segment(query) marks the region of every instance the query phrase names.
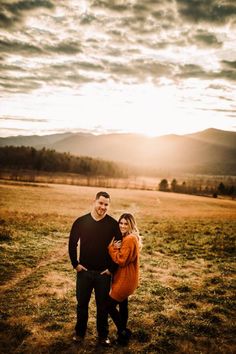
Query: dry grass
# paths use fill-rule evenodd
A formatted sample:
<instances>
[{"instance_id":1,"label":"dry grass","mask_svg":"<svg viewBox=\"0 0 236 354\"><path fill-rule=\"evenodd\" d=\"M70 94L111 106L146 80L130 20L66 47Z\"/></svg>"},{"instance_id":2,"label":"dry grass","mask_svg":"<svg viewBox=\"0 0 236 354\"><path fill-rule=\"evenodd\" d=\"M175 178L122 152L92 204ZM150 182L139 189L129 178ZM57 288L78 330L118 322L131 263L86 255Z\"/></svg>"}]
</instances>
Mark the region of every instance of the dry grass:
<instances>
[{"instance_id":1,"label":"dry grass","mask_svg":"<svg viewBox=\"0 0 236 354\"><path fill-rule=\"evenodd\" d=\"M127 349L114 347L108 350L100 350L94 343L96 335L94 297L91 301L88 333L84 345L80 348L72 343L71 338L75 321L75 274L71 267L67 252L68 235L72 223L77 216L90 210L91 202L98 188L63 185L31 185L26 183L22 185L1 184L0 189L1 196L0 237L1 308L0 313L1 343L0 352L5 353L100 353L159 353L232 354L236 352L235 339L235 262L236 202L232 201L168 193L122 189L109 189L112 199L110 213L117 218L123 211L129 211L135 214L143 239L144 246L142 252L140 285L136 292L130 299L130 328L135 332ZM115 326L111 323L110 327L111 337L115 335Z\"/></svg>"}]
</instances>

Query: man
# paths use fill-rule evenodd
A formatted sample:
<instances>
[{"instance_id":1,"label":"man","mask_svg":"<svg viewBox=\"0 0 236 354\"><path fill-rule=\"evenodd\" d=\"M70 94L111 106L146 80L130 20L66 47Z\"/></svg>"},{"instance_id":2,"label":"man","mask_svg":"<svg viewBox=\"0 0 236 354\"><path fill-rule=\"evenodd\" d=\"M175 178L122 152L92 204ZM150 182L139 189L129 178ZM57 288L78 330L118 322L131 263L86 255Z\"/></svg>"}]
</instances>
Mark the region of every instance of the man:
<instances>
[{"instance_id":1,"label":"man","mask_svg":"<svg viewBox=\"0 0 236 354\"><path fill-rule=\"evenodd\" d=\"M98 343L104 346L109 346L110 342L108 335L108 314L106 308L106 303L110 289L111 275L114 271L116 267L109 255L108 250L108 246L113 238L120 240L121 236L117 221L109 215L107 213L110 203L110 197L108 193L101 191L96 194L91 212L76 219L72 226L69 239L69 254L72 265L77 272L76 294L77 302L77 322L75 328L75 334L73 339L78 342L82 341L86 333L88 317L88 307L92 292L94 289L96 302L97 314L96 319L98 338ZM78 241L80 241L79 262L78 260L77 249Z\"/></svg>"}]
</instances>

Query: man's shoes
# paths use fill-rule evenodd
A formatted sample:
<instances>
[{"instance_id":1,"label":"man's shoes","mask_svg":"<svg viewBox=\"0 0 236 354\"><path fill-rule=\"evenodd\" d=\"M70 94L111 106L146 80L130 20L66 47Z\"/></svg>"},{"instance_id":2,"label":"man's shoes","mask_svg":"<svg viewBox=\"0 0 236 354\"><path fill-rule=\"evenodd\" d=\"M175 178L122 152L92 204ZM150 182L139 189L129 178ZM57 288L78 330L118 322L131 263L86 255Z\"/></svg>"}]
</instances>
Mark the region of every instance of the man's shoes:
<instances>
[{"instance_id":1,"label":"man's shoes","mask_svg":"<svg viewBox=\"0 0 236 354\"><path fill-rule=\"evenodd\" d=\"M126 328L125 331L125 337L128 339L130 339L132 335L132 331L130 329Z\"/></svg>"},{"instance_id":2,"label":"man's shoes","mask_svg":"<svg viewBox=\"0 0 236 354\"><path fill-rule=\"evenodd\" d=\"M130 339L132 335L132 331L130 329L126 328L121 331L118 331L117 334L119 336L126 339Z\"/></svg>"},{"instance_id":3,"label":"man's shoes","mask_svg":"<svg viewBox=\"0 0 236 354\"><path fill-rule=\"evenodd\" d=\"M124 347L128 346L129 341L126 339L119 337L118 337L116 341L117 344Z\"/></svg>"},{"instance_id":4,"label":"man's shoes","mask_svg":"<svg viewBox=\"0 0 236 354\"><path fill-rule=\"evenodd\" d=\"M118 344L122 346L127 346L129 342L130 336L131 338L132 333L129 329L125 329L120 332L118 332L117 343Z\"/></svg>"},{"instance_id":5,"label":"man's shoes","mask_svg":"<svg viewBox=\"0 0 236 354\"><path fill-rule=\"evenodd\" d=\"M73 336L73 338L72 338L74 342L79 343L77 344L82 344L84 340L84 337L79 335L75 333Z\"/></svg>"},{"instance_id":6,"label":"man's shoes","mask_svg":"<svg viewBox=\"0 0 236 354\"><path fill-rule=\"evenodd\" d=\"M111 342L109 338L108 337L102 338L104 337L98 337L98 345L100 345L104 347L109 347L111 346Z\"/></svg>"}]
</instances>

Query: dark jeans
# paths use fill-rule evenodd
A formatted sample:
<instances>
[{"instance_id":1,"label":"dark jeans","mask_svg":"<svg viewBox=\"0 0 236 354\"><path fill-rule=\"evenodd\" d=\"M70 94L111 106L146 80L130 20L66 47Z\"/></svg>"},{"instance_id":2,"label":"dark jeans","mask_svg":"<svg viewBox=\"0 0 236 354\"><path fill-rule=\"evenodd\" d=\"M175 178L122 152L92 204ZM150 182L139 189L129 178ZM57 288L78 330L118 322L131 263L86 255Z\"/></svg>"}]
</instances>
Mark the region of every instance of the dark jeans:
<instances>
[{"instance_id":1,"label":"dark jeans","mask_svg":"<svg viewBox=\"0 0 236 354\"><path fill-rule=\"evenodd\" d=\"M119 302L109 297L107 303L107 310L112 319L115 324L117 328L118 332L122 332L122 330L126 329L127 325L128 317L128 298L121 302ZM117 307L118 305L119 309L118 311Z\"/></svg>"},{"instance_id":2,"label":"dark jeans","mask_svg":"<svg viewBox=\"0 0 236 354\"><path fill-rule=\"evenodd\" d=\"M76 293L77 303L77 322L75 328L77 335L84 336L86 332L88 319L88 307L91 295L94 288L97 311L96 319L98 336L102 338L107 337L108 333L108 315L106 305L110 288L111 276L107 275L101 275L99 271L85 271L83 270L77 273Z\"/></svg>"}]
</instances>

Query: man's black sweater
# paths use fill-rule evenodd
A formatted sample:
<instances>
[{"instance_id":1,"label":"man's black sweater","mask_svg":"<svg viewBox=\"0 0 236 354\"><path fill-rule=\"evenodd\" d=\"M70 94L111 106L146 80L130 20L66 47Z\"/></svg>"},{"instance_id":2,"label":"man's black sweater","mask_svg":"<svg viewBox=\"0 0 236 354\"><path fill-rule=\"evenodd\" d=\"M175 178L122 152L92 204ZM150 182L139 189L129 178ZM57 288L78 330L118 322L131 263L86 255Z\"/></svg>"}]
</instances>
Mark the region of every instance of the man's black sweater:
<instances>
[{"instance_id":1,"label":"man's black sweater","mask_svg":"<svg viewBox=\"0 0 236 354\"><path fill-rule=\"evenodd\" d=\"M90 213L76 219L72 226L69 241L69 253L71 261L73 267L76 268L79 263L85 267L89 270L103 271L108 268L112 273L116 268L114 263L111 259L108 252L108 246L114 236L117 240L121 239L121 235L117 221L109 215L107 215L102 219L98 221L94 220ZM79 262L77 259L77 249L78 241L80 241L80 249Z\"/></svg>"}]
</instances>

